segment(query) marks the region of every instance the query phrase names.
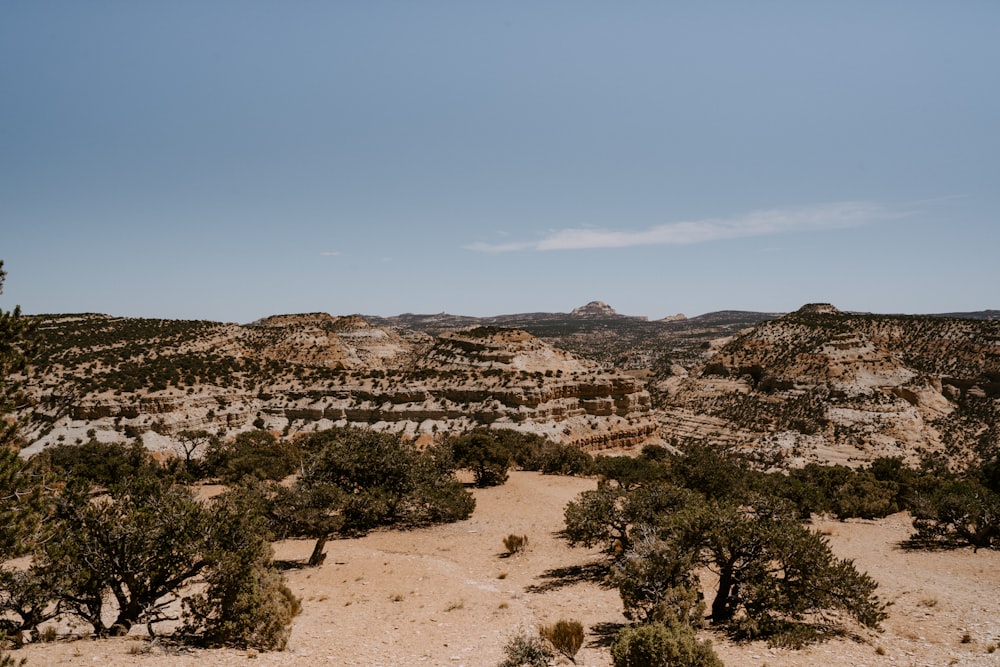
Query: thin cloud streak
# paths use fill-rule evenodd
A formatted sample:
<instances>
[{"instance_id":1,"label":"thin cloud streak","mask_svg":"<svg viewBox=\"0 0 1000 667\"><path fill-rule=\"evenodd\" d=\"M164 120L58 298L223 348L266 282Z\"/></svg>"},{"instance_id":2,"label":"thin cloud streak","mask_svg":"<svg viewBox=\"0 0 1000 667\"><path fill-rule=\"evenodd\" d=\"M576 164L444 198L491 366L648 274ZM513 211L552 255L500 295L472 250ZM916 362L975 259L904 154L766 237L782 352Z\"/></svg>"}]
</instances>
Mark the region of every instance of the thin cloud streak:
<instances>
[{"instance_id":1,"label":"thin cloud streak","mask_svg":"<svg viewBox=\"0 0 1000 667\"><path fill-rule=\"evenodd\" d=\"M645 230L634 231L570 228L556 231L537 241L494 244L479 242L464 246L468 250L496 253L531 250L538 251L616 248L657 245L685 245L730 239L762 236L793 232L814 231L857 227L905 214L871 202L840 202L809 207L761 210L731 218L685 221L655 226Z\"/></svg>"}]
</instances>

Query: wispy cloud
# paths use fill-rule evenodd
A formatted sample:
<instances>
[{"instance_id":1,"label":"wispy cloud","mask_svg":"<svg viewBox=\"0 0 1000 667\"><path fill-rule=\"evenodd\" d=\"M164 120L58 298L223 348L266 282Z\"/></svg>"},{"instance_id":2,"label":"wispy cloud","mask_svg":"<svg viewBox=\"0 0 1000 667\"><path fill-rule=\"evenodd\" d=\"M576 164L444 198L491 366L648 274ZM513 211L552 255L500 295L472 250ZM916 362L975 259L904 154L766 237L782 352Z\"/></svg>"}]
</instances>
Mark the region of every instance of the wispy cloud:
<instances>
[{"instance_id":1,"label":"wispy cloud","mask_svg":"<svg viewBox=\"0 0 1000 667\"><path fill-rule=\"evenodd\" d=\"M325 251L320 253L321 256L328 257L336 257L343 256L345 253L338 251Z\"/></svg>"},{"instance_id":2,"label":"wispy cloud","mask_svg":"<svg viewBox=\"0 0 1000 667\"><path fill-rule=\"evenodd\" d=\"M479 242L464 246L469 250L498 253L531 250L537 251L612 248L658 245L686 245L720 240L771 235L791 232L812 231L856 227L903 214L876 203L868 202L840 202L807 207L759 210L741 216L669 223L637 231L621 231L591 228L571 228L553 231L539 240L531 241L496 243Z\"/></svg>"}]
</instances>

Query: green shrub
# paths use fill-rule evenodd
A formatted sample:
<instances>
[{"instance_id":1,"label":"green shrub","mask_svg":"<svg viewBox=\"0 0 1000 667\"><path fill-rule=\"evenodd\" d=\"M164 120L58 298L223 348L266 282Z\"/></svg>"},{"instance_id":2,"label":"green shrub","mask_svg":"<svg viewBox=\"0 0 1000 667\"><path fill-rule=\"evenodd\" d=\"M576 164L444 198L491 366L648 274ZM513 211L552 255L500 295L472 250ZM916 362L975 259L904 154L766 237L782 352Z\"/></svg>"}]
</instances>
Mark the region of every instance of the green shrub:
<instances>
[{"instance_id":1,"label":"green shrub","mask_svg":"<svg viewBox=\"0 0 1000 667\"><path fill-rule=\"evenodd\" d=\"M682 455L669 457L670 476L677 485L702 493L709 498L721 498L742 497L747 491L750 476L747 470L746 462L718 447L705 445L688 445Z\"/></svg>"},{"instance_id":2,"label":"green shrub","mask_svg":"<svg viewBox=\"0 0 1000 667\"><path fill-rule=\"evenodd\" d=\"M37 467L50 466L53 470L71 478L85 480L96 486L108 486L128 478L142 476L156 477L162 472L142 443L137 441L130 444L114 443L104 443L94 439L79 445L57 445L46 449L32 460Z\"/></svg>"},{"instance_id":3,"label":"green shrub","mask_svg":"<svg viewBox=\"0 0 1000 667\"><path fill-rule=\"evenodd\" d=\"M624 489L632 489L667 479L668 475L667 466L662 462L644 458L634 458L626 456L598 456L594 462L594 470L601 478L603 484L613 483Z\"/></svg>"},{"instance_id":4,"label":"green shrub","mask_svg":"<svg viewBox=\"0 0 1000 667\"><path fill-rule=\"evenodd\" d=\"M648 460L655 461L663 461L667 459L671 452L665 446L656 444L647 444L642 447L641 452L641 457Z\"/></svg>"},{"instance_id":5,"label":"green shrub","mask_svg":"<svg viewBox=\"0 0 1000 667\"><path fill-rule=\"evenodd\" d=\"M476 485L480 487L488 487L501 485L508 479L508 471L514 460L513 451L500 435L486 428L479 428L449 440L455 463L460 467L468 469L473 473Z\"/></svg>"},{"instance_id":6,"label":"green shrub","mask_svg":"<svg viewBox=\"0 0 1000 667\"><path fill-rule=\"evenodd\" d=\"M209 444L204 461L204 468L209 474L217 476L227 483L235 483L248 476L258 479L280 480L293 473L301 461L301 452L294 444L279 439L270 433L260 430L240 433L232 440L225 442L216 441Z\"/></svg>"},{"instance_id":7,"label":"green shrub","mask_svg":"<svg viewBox=\"0 0 1000 667\"><path fill-rule=\"evenodd\" d=\"M898 493L898 487L894 482L878 480L870 471L857 471L847 482L837 489L834 505L835 516L839 519L856 518L869 519L882 518L899 510L894 500Z\"/></svg>"},{"instance_id":8,"label":"green shrub","mask_svg":"<svg viewBox=\"0 0 1000 667\"><path fill-rule=\"evenodd\" d=\"M587 453L573 445L550 443L544 445L539 453L538 460L538 468L542 473L570 476L581 476L590 474L593 469L593 458Z\"/></svg>"},{"instance_id":9,"label":"green shrub","mask_svg":"<svg viewBox=\"0 0 1000 667\"><path fill-rule=\"evenodd\" d=\"M619 632L611 647L611 653L614 667L723 667L723 663L715 653L709 641L699 641L691 627L671 618L667 622L628 627Z\"/></svg>"},{"instance_id":10,"label":"green shrub","mask_svg":"<svg viewBox=\"0 0 1000 667\"><path fill-rule=\"evenodd\" d=\"M667 542L645 536L613 566L610 582L618 588L623 604L625 617L631 620L648 623L668 617L675 617L695 627L704 624L705 604L700 595L697 577L693 572L698 555L696 547L682 545L675 541Z\"/></svg>"},{"instance_id":11,"label":"green shrub","mask_svg":"<svg viewBox=\"0 0 1000 667\"><path fill-rule=\"evenodd\" d=\"M539 626L539 634L547 640L560 652L572 661L584 643L584 627L579 621L561 619L556 624Z\"/></svg>"},{"instance_id":12,"label":"green shrub","mask_svg":"<svg viewBox=\"0 0 1000 667\"><path fill-rule=\"evenodd\" d=\"M188 619L186 629L192 632L191 637L198 644L218 647L225 646L263 650L284 650L291 632L292 620L301 610L301 603L284 582L280 574L267 562L243 563L231 560L226 560L217 564L206 578L209 588L205 594L184 600Z\"/></svg>"},{"instance_id":13,"label":"green shrub","mask_svg":"<svg viewBox=\"0 0 1000 667\"><path fill-rule=\"evenodd\" d=\"M1000 496L973 480L947 482L915 508L913 523L916 533L911 539L916 544L972 545L974 549L1000 547Z\"/></svg>"},{"instance_id":14,"label":"green shrub","mask_svg":"<svg viewBox=\"0 0 1000 667\"><path fill-rule=\"evenodd\" d=\"M513 431L500 429L494 431L512 454L514 463L522 470L538 471L548 474L579 476L590 474L593 469L593 457L574 445L553 442L541 436L520 433Z\"/></svg>"},{"instance_id":15,"label":"green shrub","mask_svg":"<svg viewBox=\"0 0 1000 667\"><path fill-rule=\"evenodd\" d=\"M300 602L286 585L272 563L272 552L260 497L254 489L238 487L219 496L212 503L211 510L215 518L205 555L205 586L202 592L184 599L184 624L180 632L190 640L201 645L276 650L284 649L291 631L292 620L301 610Z\"/></svg>"},{"instance_id":16,"label":"green shrub","mask_svg":"<svg viewBox=\"0 0 1000 667\"><path fill-rule=\"evenodd\" d=\"M299 478L291 488L277 492L272 508L276 530L281 537L298 536L315 539L316 543L308 564L317 565L322 561L326 541L334 535L355 536L381 526L413 527L460 520L468 517L474 509L475 499L454 476L453 459L437 447L420 453L397 434L388 434L354 428L317 432L303 439L302 446L309 454L303 462Z\"/></svg>"},{"instance_id":17,"label":"green shrub","mask_svg":"<svg viewBox=\"0 0 1000 667\"><path fill-rule=\"evenodd\" d=\"M507 657L496 666L499 667L547 667L555 656L551 649L545 643L540 636L530 636L522 632L512 637L503 649Z\"/></svg>"}]
</instances>

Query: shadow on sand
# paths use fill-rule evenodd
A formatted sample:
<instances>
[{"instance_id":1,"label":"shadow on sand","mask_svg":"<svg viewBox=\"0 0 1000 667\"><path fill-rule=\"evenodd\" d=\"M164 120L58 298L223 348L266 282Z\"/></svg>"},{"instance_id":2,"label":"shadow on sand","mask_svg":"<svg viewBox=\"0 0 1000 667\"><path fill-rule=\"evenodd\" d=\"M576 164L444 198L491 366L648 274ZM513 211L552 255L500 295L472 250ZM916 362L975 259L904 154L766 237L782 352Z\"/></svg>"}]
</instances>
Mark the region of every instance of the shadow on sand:
<instances>
[{"instance_id":1,"label":"shadow on sand","mask_svg":"<svg viewBox=\"0 0 1000 667\"><path fill-rule=\"evenodd\" d=\"M607 580L610 569L606 562L596 561L594 562L551 569L544 572L539 576L541 583L531 585L526 588L526 592L535 593L542 593L581 583L596 583L602 586L608 586Z\"/></svg>"}]
</instances>

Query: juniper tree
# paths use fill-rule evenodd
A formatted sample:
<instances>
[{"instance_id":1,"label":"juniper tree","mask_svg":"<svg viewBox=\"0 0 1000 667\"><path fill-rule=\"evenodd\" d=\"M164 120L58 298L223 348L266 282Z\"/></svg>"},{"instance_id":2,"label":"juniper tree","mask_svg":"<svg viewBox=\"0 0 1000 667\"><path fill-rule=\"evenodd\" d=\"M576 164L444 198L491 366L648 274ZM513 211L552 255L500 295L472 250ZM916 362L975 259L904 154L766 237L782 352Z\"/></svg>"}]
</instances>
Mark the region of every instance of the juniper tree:
<instances>
[{"instance_id":1,"label":"juniper tree","mask_svg":"<svg viewBox=\"0 0 1000 667\"><path fill-rule=\"evenodd\" d=\"M0 447L11 447L18 444L18 431L21 422L8 416L17 408L20 398L21 381L14 376L24 370L34 351L35 345L34 340L35 326L32 320L23 316L18 305L11 311L0 309ZM3 261L0 259L0 294L2 294L6 273L3 269Z\"/></svg>"},{"instance_id":2,"label":"juniper tree","mask_svg":"<svg viewBox=\"0 0 1000 667\"><path fill-rule=\"evenodd\" d=\"M19 455L17 449L21 444L19 430L23 421L12 415L22 401L21 382L15 375L24 370L34 350L34 323L22 315L18 305L11 312L0 308L0 563L29 551L35 541L34 536L41 513L42 485L39 476L30 469ZM0 631L0 642L6 637L8 628L19 636L22 631L31 628L35 617L46 613L47 601L38 602L36 593L26 576L3 572L0 581L0 611L19 618L18 622L6 617ZM16 661L0 649L0 664L4 667L25 664L24 660ZM0 259L0 294L2 294L6 273Z\"/></svg>"},{"instance_id":3,"label":"juniper tree","mask_svg":"<svg viewBox=\"0 0 1000 667\"><path fill-rule=\"evenodd\" d=\"M284 649L290 634L292 620L300 611L300 601L292 593L274 567L262 493L259 488L237 487L215 498L209 509L215 517L205 550L204 588L198 593L184 599L184 623L181 632L201 644L211 646L250 647L263 650Z\"/></svg>"},{"instance_id":4,"label":"juniper tree","mask_svg":"<svg viewBox=\"0 0 1000 667\"><path fill-rule=\"evenodd\" d=\"M468 469L473 473L476 485L480 487L498 486L507 481L509 469L514 461L514 451L501 435L486 428L479 428L448 440L455 462L459 467Z\"/></svg>"},{"instance_id":5,"label":"juniper tree","mask_svg":"<svg viewBox=\"0 0 1000 667\"><path fill-rule=\"evenodd\" d=\"M25 551L32 541L30 535L38 515L41 488L38 477L30 471L18 453L20 421L10 417L20 398L20 382L13 377L24 369L33 350L33 324L20 314L20 308L16 306L13 311L0 310L0 562ZM6 274L0 259L0 295Z\"/></svg>"},{"instance_id":6,"label":"juniper tree","mask_svg":"<svg viewBox=\"0 0 1000 667\"><path fill-rule=\"evenodd\" d=\"M645 621L677 617L690 624L700 623L698 580L694 575L698 567L707 567L718 575L710 606L712 622L744 637L789 636L804 629L820 631L833 623L830 611L843 611L860 623L875 628L885 617L884 606L875 594L877 583L857 570L851 561L836 559L826 539L801 524L790 504L751 494L741 499L708 499L694 492L660 483L628 490L605 486L584 493L566 507L566 536L572 543L601 544L616 557L611 581L619 587L627 616Z\"/></svg>"},{"instance_id":7,"label":"juniper tree","mask_svg":"<svg viewBox=\"0 0 1000 667\"><path fill-rule=\"evenodd\" d=\"M57 501L52 533L43 546L43 566L55 582L56 595L70 611L91 624L96 635L127 633L136 623L146 623L152 633L154 624L168 619L166 610L179 596L180 589L194 579L206 565L205 553L213 519L189 489L176 485L166 485L155 478L132 478L111 487L106 496L92 498L86 486L72 483ZM117 617L109 628L103 620L104 600L109 592L117 607Z\"/></svg>"},{"instance_id":8,"label":"juniper tree","mask_svg":"<svg viewBox=\"0 0 1000 667\"><path fill-rule=\"evenodd\" d=\"M453 464L446 452L435 449L420 453L397 435L353 428L319 432L308 437L301 445L309 453L303 462L298 480L290 490L278 490L272 507L281 534L307 537L317 540L308 564L317 565L323 561L326 542L336 535L348 536L359 535L379 526L397 526L408 527L454 521L469 517L474 507L474 499L453 476Z\"/></svg>"}]
</instances>

